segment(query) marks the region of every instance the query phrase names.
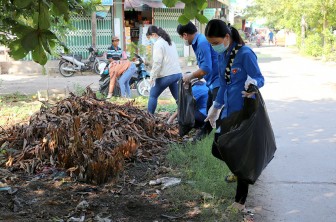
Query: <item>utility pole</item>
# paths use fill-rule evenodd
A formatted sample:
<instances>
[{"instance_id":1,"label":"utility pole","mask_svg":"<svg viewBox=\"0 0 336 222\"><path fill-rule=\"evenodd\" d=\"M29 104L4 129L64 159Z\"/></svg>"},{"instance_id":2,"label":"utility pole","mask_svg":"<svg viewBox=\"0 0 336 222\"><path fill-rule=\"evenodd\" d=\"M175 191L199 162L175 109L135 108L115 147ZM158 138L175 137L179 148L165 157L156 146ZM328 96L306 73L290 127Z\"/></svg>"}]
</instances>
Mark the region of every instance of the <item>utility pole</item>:
<instances>
[{"instance_id":1,"label":"utility pole","mask_svg":"<svg viewBox=\"0 0 336 222\"><path fill-rule=\"evenodd\" d=\"M94 12L96 11L92 12L91 18L92 32L92 47L95 48L96 48L96 41L97 35L96 37L97 31L97 25L96 12Z\"/></svg>"}]
</instances>

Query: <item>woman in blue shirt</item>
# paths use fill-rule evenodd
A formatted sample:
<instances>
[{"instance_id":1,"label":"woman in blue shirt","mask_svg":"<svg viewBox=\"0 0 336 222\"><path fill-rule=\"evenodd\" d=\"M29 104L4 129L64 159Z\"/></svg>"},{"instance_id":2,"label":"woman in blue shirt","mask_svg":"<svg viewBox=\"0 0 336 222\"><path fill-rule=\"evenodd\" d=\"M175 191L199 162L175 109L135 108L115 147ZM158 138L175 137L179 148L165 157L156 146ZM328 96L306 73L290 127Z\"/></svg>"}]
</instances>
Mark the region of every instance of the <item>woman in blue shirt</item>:
<instances>
[{"instance_id":1,"label":"woman in blue shirt","mask_svg":"<svg viewBox=\"0 0 336 222\"><path fill-rule=\"evenodd\" d=\"M254 52L249 47L245 46L244 42L236 29L227 25L221 20L215 19L210 21L205 28L205 36L214 49L218 54L218 63L220 87L216 99L208 112L208 115L205 121L209 121L213 128L216 128L216 120L226 118L233 112L241 110L243 107L244 97L248 97L253 96L245 91L251 83L261 88L264 84L264 78L261 73L257 62L257 58ZM235 201L232 205L232 207L243 211L245 208L245 203L248 192L248 183L238 177L237 180L237 187ZM231 71L229 75L226 75L225 70L229 61L231 51L235 48L238 43L241 47L236 54L231 67ZM218 128L215 135L215 141L218 139L220 130Z\"/></svg>"}]
</instances>

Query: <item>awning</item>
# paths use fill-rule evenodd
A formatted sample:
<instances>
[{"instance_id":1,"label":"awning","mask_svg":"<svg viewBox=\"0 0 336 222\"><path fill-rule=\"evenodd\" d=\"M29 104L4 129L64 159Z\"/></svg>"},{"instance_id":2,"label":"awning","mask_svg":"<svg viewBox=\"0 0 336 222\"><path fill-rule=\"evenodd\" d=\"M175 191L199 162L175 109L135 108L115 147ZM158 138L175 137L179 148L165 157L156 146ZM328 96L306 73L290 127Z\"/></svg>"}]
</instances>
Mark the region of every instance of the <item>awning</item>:
<instances>
[{"instance_id":1,"label":"awning","mask_svg":"<svg viewBox=\"0 0 336 222\"><path fill-rule=\"evenodd\" d=\"M132 9L141 8L145 5L146 5L152 8L167 8L162 2L162 0L125 0L125 3L124 8L127 9ZM172 8L179 8L183 9L184 7L184 3L179 2Z\"/></svg>"}]
</instances>

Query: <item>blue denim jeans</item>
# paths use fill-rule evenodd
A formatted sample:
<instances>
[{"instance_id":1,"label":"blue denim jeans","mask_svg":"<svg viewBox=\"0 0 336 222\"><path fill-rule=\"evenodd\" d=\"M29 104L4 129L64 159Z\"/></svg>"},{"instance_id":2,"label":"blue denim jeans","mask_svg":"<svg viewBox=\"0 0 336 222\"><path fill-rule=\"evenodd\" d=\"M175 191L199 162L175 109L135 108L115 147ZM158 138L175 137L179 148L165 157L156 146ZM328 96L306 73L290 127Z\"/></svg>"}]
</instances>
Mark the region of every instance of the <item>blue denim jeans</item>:
<instances>
[{"instance_id":1,"label":"blue denim jeans","mask_svg":"<svg viewBox=\"0 0 336 222\"><path fill-rule=\"evenodd\" d=\"M134 74L136 71L136 67L134 63L131 63L130 67L122 74L118 80L119 85L120 87L121 95L122 97L126 97L130 98L131 96L131 92L129 83L131 78Z\"/></svg>"},{"instance_id":2,"label":"blue denim jeans","mask_svg":"<svg viewBox=\"0 0 336 222\"><path fill-rule=\"evenodd\" d=\"M171 93L175 100L176 102L178 98L178 80L182 78L182 73L177 73L179 74L174 74L160 78L156 78L154 85L151 89L150 91L150 95L148 103L148 112L154 114L155 111L157 106L157 102L158 98L163 91L168 87L169 87Z\"/></svg>"}]
</instances>

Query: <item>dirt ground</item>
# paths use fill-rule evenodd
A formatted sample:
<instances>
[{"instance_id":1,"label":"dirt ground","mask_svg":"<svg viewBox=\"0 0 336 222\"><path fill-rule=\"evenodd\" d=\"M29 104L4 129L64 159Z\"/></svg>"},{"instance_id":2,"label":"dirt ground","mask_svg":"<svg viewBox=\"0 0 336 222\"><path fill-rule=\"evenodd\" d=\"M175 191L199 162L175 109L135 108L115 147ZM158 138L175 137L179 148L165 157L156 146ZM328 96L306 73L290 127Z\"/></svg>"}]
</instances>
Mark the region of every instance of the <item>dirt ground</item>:
<instances>
[{"instance_id":1,"label":"dirt ground","mask_svg":"<svg viewBox=\"0 0 336 222\"><path fill-rule=\"evenodd\" d=\"M149 181L172 173L172 170L167 164L165 160L167 149L161 151L161 154L148 162L141 162L136 160L132 160L127 163L124 171L120 174L118 178L99 186L77 182L65 175L65 172L54 169L46 169L45 171L35 175L19 174L14 175L3 169L0 172L2 178L1 182L17 189L8 191L0 191L0 221L4 221L8 222L15 221L29 222L46 221L103 221L128 222L151 221L163 222L166 221L198 221L197 213L194 205L186 206L184 208L178 207L170 200L169 187L162 191L160 186L153 186L149 185Z\"/></svg>"}]
</instances>

